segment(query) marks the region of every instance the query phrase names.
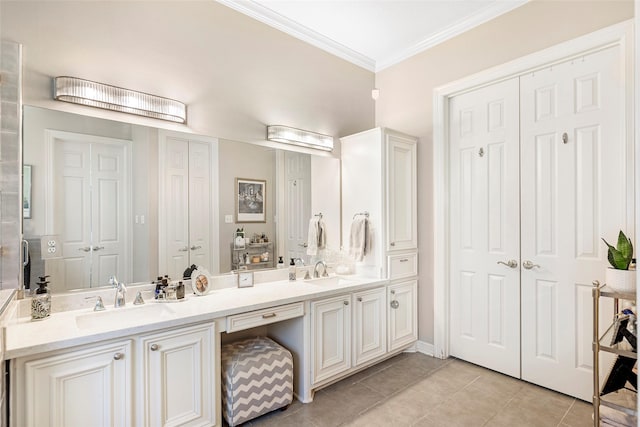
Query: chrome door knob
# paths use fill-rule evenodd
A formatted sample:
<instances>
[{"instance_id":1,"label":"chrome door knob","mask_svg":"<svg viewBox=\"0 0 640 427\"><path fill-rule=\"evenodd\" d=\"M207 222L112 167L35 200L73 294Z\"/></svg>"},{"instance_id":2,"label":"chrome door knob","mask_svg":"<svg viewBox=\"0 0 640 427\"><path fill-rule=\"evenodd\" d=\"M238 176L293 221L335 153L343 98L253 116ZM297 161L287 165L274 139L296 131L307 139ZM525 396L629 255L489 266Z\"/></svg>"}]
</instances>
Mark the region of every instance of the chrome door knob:
<instances>
[{"instance_id":1,"label":"chrome door knob","mask_svg":"<svg viewBox=\"0 0 640 427\"><path fill-rule=\"evenodd\" d=\"M530 270L534 268L540 268L540 265L534 263L528 260L526 260L522 263L522 267L528 270Z\"/></svg>"},{"instance_id":2,"label":"chrome door knob","mask_svg":"<svg viewBox=\"0 0 640 427\"><path fill-rule=\"evenodd\" d=\"M502 264L511 268L515 268L518 266L518 262L517 261L512 259L505 262L503 261L498 261L497 264Z\"/></svg>"}]
</instances>

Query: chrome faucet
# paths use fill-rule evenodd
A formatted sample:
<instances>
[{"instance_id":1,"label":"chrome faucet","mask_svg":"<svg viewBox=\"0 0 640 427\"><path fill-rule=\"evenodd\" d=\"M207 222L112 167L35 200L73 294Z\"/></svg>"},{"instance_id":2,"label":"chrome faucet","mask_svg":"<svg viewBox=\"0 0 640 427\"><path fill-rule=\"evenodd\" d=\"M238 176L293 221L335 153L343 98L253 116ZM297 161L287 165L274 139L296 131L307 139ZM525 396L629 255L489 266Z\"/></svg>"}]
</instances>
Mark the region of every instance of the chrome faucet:
<instances>
[{"instance_id":1,"label":"chrome faucet","mask_svg":"<svg viewBox=\"0 0 640 427\"><path fill-rule=\"evenodd\" d=\"M320 260L315 264L314 269L314 278L319 278L320 276L320 274L318 272L318 265L319 265L323 266L323 270L322 277L328 277L327 269L327 265L326 264L323 260Z\"/></svg>"},{"instance_id":2,"label":"chrome faucet","mask_svg":"<svg viewBox=\"0 0 640 427\"><path fill-rule=\"evenodd\" d=\"M116 291L114 304L114 308L123 307L126 303L125 297L126 293L126 288L124 282L119 282L115 276L111 276L109 280L110 285L116 288Z\"/></svg>"}]
</instances>

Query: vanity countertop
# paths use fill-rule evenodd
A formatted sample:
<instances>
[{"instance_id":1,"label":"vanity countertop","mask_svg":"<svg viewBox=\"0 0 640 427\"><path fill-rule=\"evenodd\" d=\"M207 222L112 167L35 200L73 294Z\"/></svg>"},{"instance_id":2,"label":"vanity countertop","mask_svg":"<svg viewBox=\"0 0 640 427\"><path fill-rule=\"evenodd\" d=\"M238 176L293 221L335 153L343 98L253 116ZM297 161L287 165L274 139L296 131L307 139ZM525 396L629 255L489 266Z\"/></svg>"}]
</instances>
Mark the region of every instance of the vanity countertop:
<instances>
[{"instance_id":1,"label":"vanity countertop","mask_svg":"<svg viewBox=\"0 0 640 427\"><path fill-rule=\"evenodd\" d=\"M105 311L95 312L90 308L54 313L47 319L40 321L31 321L29 317L16 317L7 321L5 329L5 360L112 339L161 330L166 328L222 318L231 315L297 302L327 297L385 285L388 280L365 278L353 276L342 277L334 276L335 280L316 279L310 281L298 280L294 282L280 281L260 283L248 288L229 288L213 290L205 296L188 295L184 302L164 303L148 301L143 305L136 306L129 303L124 308L114 308L108 305Z\"/></svg>"}]
</instances>

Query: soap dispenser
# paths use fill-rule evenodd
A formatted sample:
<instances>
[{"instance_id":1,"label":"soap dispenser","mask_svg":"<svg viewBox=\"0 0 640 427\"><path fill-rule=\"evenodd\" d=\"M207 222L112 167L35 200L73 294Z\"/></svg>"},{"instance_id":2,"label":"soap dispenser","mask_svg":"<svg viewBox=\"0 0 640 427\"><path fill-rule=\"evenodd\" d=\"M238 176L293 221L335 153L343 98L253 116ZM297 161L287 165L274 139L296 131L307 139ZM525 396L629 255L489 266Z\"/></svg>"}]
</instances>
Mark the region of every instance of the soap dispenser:
<instances>
[{"instance_id":1,"label":"soap dispenser","mask_svg":"<svg viewBox=\"0 0 640 427\"><path fill-rule=\"evenodd\" d=\"M51 308L51 297L47 285L49 282L45 280L50 276L40 276L37 285L38 286L31 300L31 316L32 320L41 320L50 316Z\"/></svg>"},{"instance_id":2,"label":"soap dispenser","mask_svg":"<svg viewBox=\"0 0 640 427\"><path fill-rule=\"evenodd\" d=\"M288 276L289 276L289 281L296 281L296 269L295 262L294 258L291 258L290 260Z\"/></svg>"}]
</instances>

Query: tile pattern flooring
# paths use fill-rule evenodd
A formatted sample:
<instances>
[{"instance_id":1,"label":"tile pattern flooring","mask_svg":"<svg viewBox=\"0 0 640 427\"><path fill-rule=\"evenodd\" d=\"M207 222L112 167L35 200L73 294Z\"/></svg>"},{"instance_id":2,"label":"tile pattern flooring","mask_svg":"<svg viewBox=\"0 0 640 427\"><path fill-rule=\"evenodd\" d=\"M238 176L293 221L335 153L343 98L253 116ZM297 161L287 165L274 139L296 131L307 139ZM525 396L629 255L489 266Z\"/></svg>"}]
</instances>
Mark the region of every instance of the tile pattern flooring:
<instances>
[{"instance_id":1,"label":"tile pattern flooring","mask_svg":"<svg viewBox=\"0 0 640 427\"><path fill-rule=\"evenodd\" d=\"M592 405L588 403L455 359L442 360L416 353L403 353L317 392L312 403L305 404L295 401L286 411L276 411L248 422L243 426L278 427L332 427L336 426L363 427L413 426L420 427L443 426L540 426L567 427L592 426Z\"/></svg>"}]
</instances>

